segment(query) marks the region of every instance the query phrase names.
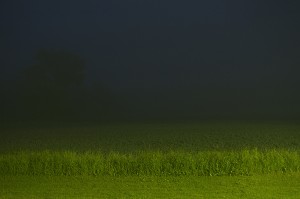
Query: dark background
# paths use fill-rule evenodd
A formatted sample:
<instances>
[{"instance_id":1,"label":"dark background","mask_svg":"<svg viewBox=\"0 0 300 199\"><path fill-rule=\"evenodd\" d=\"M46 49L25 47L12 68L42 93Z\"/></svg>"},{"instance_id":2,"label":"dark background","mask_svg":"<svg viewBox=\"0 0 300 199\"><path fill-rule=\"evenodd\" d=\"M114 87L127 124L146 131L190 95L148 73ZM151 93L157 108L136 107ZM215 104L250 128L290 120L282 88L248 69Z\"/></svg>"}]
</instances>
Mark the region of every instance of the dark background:
<instances>
[{"instance_id":1,"label":"dark background","mask_svg":"<svg viewBox=\"0 0 300 199\"><path fill-rule=\"evenodd\" d=\"M0 2L0 50L1 60L0 86L1 96L0 103L1 121L67 121L148 120L207 119L300 119L300 59L299 55L300 49L300 1L254 1L228 0L192 1L119 0L103 1L95 0L77 1L56 0L48 1L33 0L25 1L6 1Z\"/></svg>"}]
</instances>

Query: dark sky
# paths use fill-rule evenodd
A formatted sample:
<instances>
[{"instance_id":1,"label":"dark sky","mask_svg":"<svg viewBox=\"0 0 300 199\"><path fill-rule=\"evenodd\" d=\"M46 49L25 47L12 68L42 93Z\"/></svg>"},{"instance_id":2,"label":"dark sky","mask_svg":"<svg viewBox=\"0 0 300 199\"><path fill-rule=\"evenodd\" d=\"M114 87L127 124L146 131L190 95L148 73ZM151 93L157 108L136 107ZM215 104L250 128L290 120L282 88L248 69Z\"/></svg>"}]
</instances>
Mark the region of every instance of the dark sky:
<instances>
[{"instance_id":1,"label":"dark sky","mask_svg":"<svg viewBox=\"0 0 300 199\"><path fill-rule=\"evenodd\" d=\"M108 1L92 0L79 1L53 0L49 1L33 0L25 1L7 0L0 3L1 25L0 49L1 55L1 80L13 80L20 69L31 63L37 50L43 48L66 49L79 54L86 59L87 82L97 80L115 92L131 92L140 97L140 101L160 98L156 101L164 101L163 106L169 103L168 98L177 98L179 104L186 104L191 110L200 98L209 101L226 101L232 104L241 103L243 107L247 107L247 100L254 100L258 103L261 99L265 104L277 100L276 106L280 109L284 105L291 110L295 109L299 110L300 70L300 3L296 0L292 1L220 0L195 1L161 0L112 0ZM220 107L226 108L226 103L221 103Z\"/></svg>"}]
</instances>

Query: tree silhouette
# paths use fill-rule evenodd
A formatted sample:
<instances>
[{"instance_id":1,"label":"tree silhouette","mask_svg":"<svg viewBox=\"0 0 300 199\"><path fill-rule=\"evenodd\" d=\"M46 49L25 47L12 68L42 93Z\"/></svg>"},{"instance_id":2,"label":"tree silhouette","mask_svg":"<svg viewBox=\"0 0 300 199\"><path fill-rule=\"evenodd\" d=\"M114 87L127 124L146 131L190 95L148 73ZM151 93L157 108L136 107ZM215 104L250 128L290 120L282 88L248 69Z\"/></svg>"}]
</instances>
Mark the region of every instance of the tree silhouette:
<instances>
[{"instance_id":1,"label":"tree silhouette","mask_svg":"<svg viewBox=\"0 0 300 199\"><path fill-rule=\"evenodd\" d=\"M83 88L84 80L84 62L80 56L66 51L48 50L42 49L37 52L35 63L24 70L22 74L22 90L21 99L23 102L24 111L31 116L35 118L46 118L57 119L63 117L72 117L77 109L76 104L77 98L75 97L79 95Z\"/></svg>"}]
</instances>

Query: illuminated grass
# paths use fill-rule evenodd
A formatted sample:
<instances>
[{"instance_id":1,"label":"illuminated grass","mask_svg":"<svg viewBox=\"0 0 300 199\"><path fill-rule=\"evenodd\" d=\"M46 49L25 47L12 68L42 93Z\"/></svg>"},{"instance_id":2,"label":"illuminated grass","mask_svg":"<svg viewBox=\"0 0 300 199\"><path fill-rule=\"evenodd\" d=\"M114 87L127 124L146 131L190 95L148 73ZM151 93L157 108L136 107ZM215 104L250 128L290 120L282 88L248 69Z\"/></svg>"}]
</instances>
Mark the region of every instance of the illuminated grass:
<instances>
[{"instance_id":1,"label":"illuminated grass","mask_svg":"<svg viewBox=\"0 0 300 199\"><path fill-rule=\"evenodd\" d=\"M145 151L123 154L115 152L106 153L98 152L81 152L83 153L68 151L40 151L9 153L0 155L0 175L44 175L53 176L60 175L64 176L87 175L92 175L99 176L103 175L114 176L201 176L219 176L242 175L264 174L275 173L300 172L300 153L297 151L281 150L277 149L272 150L244 149L246 150L226 151L205 151L199 152L171 151L167 152L153 151Z\"/></svg>"}]
</instances>

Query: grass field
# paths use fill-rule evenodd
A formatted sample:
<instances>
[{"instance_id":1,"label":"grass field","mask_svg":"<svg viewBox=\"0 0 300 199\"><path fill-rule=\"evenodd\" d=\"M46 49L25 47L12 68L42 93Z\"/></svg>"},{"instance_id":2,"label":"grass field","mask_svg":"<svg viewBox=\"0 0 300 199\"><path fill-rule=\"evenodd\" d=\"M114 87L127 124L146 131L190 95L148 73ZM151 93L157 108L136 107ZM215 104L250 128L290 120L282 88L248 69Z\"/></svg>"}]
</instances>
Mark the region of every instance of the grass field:
<instances>
[{"instance_id":1,"label":"grass field","mask_svg":"<svg viewBox=\"0 0 300 199\"><path fill-rule=\"evenodd\" d=\"M123 154L112 152L107 154L96 152L77 153L68 151L62 152L54 152L50 151L34 152L26 151L0 155L0 175L42 175L55 176L59 175L68 176L82 175L103 176L107 175L112 176L208 176L216 176L247 175L264 174L283 173L300 172L300 155L297 151L279 150L272 150L260 151L253 149L254 150L232 151L226 151L184 152L180 151L160 152L152 151Z\"/></svg>"},{"instance_id":2,"label":"grass field","mask_svg":"<svg viewBox=\"0 0 300 199\"><path fill-rule=\"evenodd\" d=\"M166 151L173 150L195 151L212 150L232 150L249 148L268 149L300 149L300 123L266 122L195 122L157 123L115 123L99 125L89 124L50 125L22 124L2 125L1 131L0 148L0 152L7 152L25 150L49 150L62 151L66 150L77 151L89 151L93 150L106 152L115 151L123 153L135 151L154 150Z\"/></svg>"},{"instance_id":3,"label":"grass field","mask_svg":"<svg viewBox=\"0 0 300 199\"><path fill-rule=\"evenodd\" d=\"M0 198L127 198L244 198L300 198L300 142L300 125L296 123L254 122L205 122L200 123L192 122L176 123L115 123L98 125L92 124L48 125L30 125L18 124L1 126L0 153L0 183L1 187Z\"/></svg>"},{"instance_id":4,"label":"grass field","mask_svg":"<svg viewBox=\"0 0 300 199\"><path fill-rule=\"evenodd\" d=\"M300 174L290 174L287 175L239 176L194 177L196 176L188 177L184 176L176 177L160 177L152 176L138 177L134 176L120 177L113 177L109 176L103 177L79 176L2 176L0 183L0 191L1 199L39 199L44 198L67 199L71 199L113 198L117 199L122 198L133 198L137 199L144 198L170 198L178 199L185 198L189 199L194 198L201 198L205 199L209 198L220 199L218 198L237 199L299 199L300 193Z\"/></svg>"}]
</instances>

